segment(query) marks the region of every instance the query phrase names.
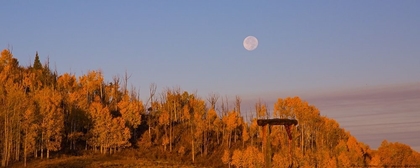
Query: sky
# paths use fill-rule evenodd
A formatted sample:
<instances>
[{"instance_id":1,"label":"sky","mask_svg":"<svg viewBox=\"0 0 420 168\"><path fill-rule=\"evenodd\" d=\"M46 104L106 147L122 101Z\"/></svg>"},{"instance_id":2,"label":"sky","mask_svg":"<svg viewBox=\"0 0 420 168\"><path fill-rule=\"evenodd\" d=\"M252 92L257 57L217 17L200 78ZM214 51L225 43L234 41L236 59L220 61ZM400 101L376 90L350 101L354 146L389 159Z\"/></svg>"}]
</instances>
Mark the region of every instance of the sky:
<instances>
[{"instance_id":1,"label":"sky","mask_svg":"<svg viewBox=\"0 0 420 168\"><path fill-rule=\"evenodd\" d=\"M37 51L42 62L49 60L50 66L57 70L59 74L70 73L80 76L91 70L102 70L106 81L111 81L114 76L123 76L126 72L129 77L129 85L138 88L143 98L147 97L150 84L155 83L159 90L176 87L189 92L195 93L204 98L213 93L229 98L233 101L235 96L241 97L244 111L252 113L254 103L261 99L271 108L277 99L292 96L298 96L320 109L321 114L337 120L343 128L350 131L359 140L376 149L383 139L405 143L420 152L420 1L411 0L403 1L376 0L372 1L171 1L137 1L133 0L121 1L57 1L51 0L29 1L16 1L3 1L0 7L0 47L12 49L14 55L24 67L31 65ZM250 35L255 36L260 43L254 51L244 50L243 39Z\"/></svg>"}]
</instances>

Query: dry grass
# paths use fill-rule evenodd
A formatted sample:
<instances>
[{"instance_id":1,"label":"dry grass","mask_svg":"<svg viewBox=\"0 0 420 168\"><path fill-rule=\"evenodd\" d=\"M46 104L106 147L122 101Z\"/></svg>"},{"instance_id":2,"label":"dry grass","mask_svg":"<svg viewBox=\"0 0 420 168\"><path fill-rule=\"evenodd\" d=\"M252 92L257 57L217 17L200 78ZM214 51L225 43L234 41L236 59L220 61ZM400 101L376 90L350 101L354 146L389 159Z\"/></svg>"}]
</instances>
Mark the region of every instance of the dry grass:
<instances>
[{"instance_id":1,"label":"dry grass","mask_svg":"<svg viewBox=\"0 0 420 168\"><path fill-rule=\"evenodd\" d=\"M88 154L83 156L63 156L59 158L55 158L47 160L36 159L29 161L27 167L36 168L63 168L61 167L71 168L121 168L155 168L172 167L189 168L198 167L193 165L185 165L181 163L175 161L157 160L151 160L144 158L139 158L123 154L119 155L118 154L110 155L92 154ZM11 167L23 167L23 162L12 164Z\"/></svg>"}]
</instances>

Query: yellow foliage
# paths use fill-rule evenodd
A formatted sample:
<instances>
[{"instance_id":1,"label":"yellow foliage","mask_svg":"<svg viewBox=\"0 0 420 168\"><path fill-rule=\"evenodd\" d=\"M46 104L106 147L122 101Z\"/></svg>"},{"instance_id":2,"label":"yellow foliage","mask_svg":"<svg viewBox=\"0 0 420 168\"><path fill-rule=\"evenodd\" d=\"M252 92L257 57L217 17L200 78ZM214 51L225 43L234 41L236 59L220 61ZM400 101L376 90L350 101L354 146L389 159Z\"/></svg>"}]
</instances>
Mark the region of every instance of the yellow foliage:
<instances>
[{"instance_id":1,"label":"yellow foliage","mask_svg":"<svg viewBox=\"0 0 420 168\"><path fill-rule=\"evenodd\" d=\"M224 164L230 164L231 159L230 158L230 154L229 150L225 149L223 153L223 155L221 159Z\"/></svg>"},{"instance_id":2,"label":"yellow foliage","mask_svg":"<svg viewBox=\"0 0 420 168\"><path fill-rule=\"evenodd\" d=\"M130 96L129 98L128 94L124 94L122 99L119 103L118 101L118 107L121 114L126 123L132 127L133 128L137 128L139 124L140 126L141 120L141 112L145 110L144 109L142 102L138 100L130 100ZM162 119L166 121L160 121L163 122L170 122L168 120Z\"/></svg>"},{"instance_id":3,"label":"yellow foliage","mask_svg":"<svg viewBox=\"0 0 420 168\"><path fill-rule=\"evenodd\" d=\"M420 158L419 154L411 149L409 146L396 142L394 143L384 140L381 144L376 154L379 156L380 164L382 166L388 166L392 165L403 166L411 166L416 164L420 162L418 161L413 161L413 159L418 158Z\"/></svg>"},{"instance_id":4,"label":"yellow foliage","mask_svg":"<svg viewBox=\"0 0 420 168\"><path fill-rule=\"evenodd\" d=\"M164 125L169 125L169 113L165 110L164 110L159 117L159 124Z\"/></svg>"},{"instance_id":5,"label":"yellow foliage","mask_svg":"<svg viewBox=\"0 0 420 168\"><path fill-rule=\"evenodd\" d=\"M257 147L253 146L248 146L244 152L243 150L242 157L243 163L243 167L254 168L258 167L262 167L264 164L264 157L263 153L259 151Z\"/></svg>"},{"instance_id":6,"label":"yellow foliage","mask_svg":"<svg viewBox=\"0 0 420 168\"><path fill-rule=\"evenodd\" d=\"M337 167L337 165L336 158L334 157L328 160L327 168L328 167L333 168Z\"/></svg>"},{"instance_id":7,"label":"yellow foliage","mask_svg":"<svg viewBox=\"0 0 420 168\"><path fill-rule=\"evenodd\" d=\"M1 52L0 61L0 70L3 70L3 68L7 68L13 61L13 55L10 50L6 49L5 49Z\"/></svg>"},{"instance_id":8,"label":"yellow foliage","mask_svg":"<svg viewBox=\"0 0 420 168\"><path fill-rule=\"evenodd\" d=\"M289 167L289 166L291 162L288 155L283 153L276 153L276 155L275 153L273 157L272 166L275 168L285 168Z\"/></svg>"},{"instance_id":9,"label":"yellow foliage","mask_svg":"<svg viewBox=\"0 0 420 168\"><path fill-rule=\"evenodd\" d=\"M181 120L189 120L191 118L190 113L190 109L188 105L185 105L183 108L183 114L181 118Z\"/></svg>"},{"instance_id":10,"label":"yellow foliage","mask_svg":"<svg viewBox=\"0 0 420 168\"><path fill-rule=\"evenodd\" d=\"M347 154L343 152L341 153L340 153L338 157L339 167L350 167L351 165L351 160L349 159Z\"/></svg>"},{"instance_id":11,"label":"yellow foliage","mask_svg":"<svg viewBox=\"0 0 420 168\"><path fill-rule=\"evenodd\" d=\"M231 164L237 167L241 167L245 165L244 164L243 154L241 150L236 149L236 151L235 149L232 156L232 160Z\"/></svg>"},{"instance_id":12,"label":"yellow foliage","mask_svg":"<svg viewBox=\"0 0 420 168\"><path fill-rule=\"evenodd\" d=\"M237 112L233 111L232 111L230 112L229 112L227 116L223 118L224 123L226 124L228 132L229 131L231 131L238 126L238 123L239 125L237 118L238 120L238 116Z\"/></svg>"},{"instance_id":13,"label":"yellow foliage","mask_svg":"<svg viewBox=\"0 0 420 168\"><path fill-rule=\"evenodd\" d=\"M61 148L62 132L64 128L64 119L63 110L60 103L61 103L62 99L61 95L50 88L46 87L39 91L37 95L36 95L38 100L38 104L40 108L40 113L43 118L41 125L41 129L44 136L44 141L46 148L52 151L59 150Z\"/></svg>"}]
</instances>

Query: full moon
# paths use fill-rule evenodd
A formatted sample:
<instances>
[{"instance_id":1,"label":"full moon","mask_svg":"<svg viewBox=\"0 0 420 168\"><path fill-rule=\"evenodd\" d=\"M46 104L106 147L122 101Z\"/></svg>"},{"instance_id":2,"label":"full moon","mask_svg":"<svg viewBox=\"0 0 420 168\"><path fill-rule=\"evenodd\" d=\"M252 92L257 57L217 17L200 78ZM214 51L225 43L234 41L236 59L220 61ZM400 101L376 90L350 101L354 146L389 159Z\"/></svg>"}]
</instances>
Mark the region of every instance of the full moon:
<instances>
[{"instance_id":1,"label":"full moon","mask_svg":"<svg viewBox=\"0 0 420 168\"><path fill-rule=\"evenodd\" d=\"M258 41L256 37L252 36L248 36L244 39L243 44L244 48L249 51L255 50L256 49L258 45Z\"/></svg>"}]
</instances>

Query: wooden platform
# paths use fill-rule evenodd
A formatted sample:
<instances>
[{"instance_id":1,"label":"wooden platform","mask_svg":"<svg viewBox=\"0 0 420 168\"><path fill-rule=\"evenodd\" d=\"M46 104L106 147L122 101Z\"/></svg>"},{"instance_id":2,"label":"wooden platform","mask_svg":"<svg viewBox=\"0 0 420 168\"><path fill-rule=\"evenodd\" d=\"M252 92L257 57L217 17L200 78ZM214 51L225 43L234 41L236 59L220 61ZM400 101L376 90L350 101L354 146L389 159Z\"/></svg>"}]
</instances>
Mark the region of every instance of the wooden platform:
<instances>
[{"instance_id":1,"label":"wooden platform","mask_svg":"<svg viewBox=\"0 0 420 168\"><path fill-rule=\"evenodd\" d=\"M297 125L298 123L299 122L295 119L284 119L276 118L274 119L259 119L257 120L257 124L260 126L264 126L268 124L269 125Z\"/></svg>"}]
</instances>

